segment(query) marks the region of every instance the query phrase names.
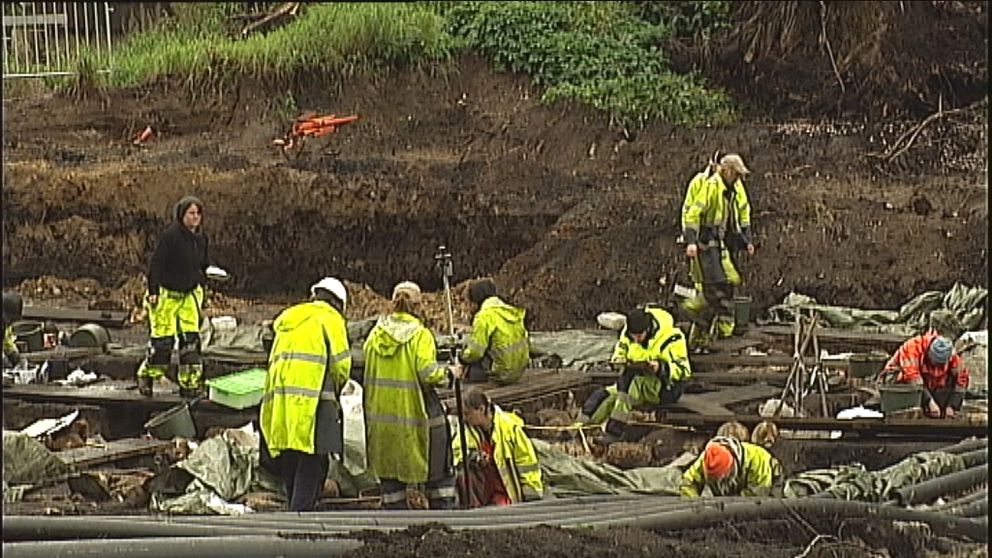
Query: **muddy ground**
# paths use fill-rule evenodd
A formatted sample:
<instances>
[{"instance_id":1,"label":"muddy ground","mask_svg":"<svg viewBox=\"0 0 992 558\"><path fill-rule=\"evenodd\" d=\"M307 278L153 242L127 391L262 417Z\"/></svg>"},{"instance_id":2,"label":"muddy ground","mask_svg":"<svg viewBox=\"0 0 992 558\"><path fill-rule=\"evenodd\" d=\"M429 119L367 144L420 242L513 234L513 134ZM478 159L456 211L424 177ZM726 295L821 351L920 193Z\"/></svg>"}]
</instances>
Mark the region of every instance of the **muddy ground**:
<instances>
[{"instance_id":1,"label":"muddy ground","mask_svg":"<svg viewBox=\"0 0 992 558\"><path fill-rule=\"evenodd\" d=\"M598 312L666 299L674 281L686 282L686 263L675 241L684 186L715 149L740 152L754 172L749 184L759 253L745 265L746 290L761 308L778 302L792 289L829 303L892 308L923 290L948 288L956 282L987 284L987 139L985 107L934 120L903 153L884 164L878 160L915 121L877 123L745 123L690 131L658 125L630 132L611 128L607 118L577 105L543 105L526 77L494 72L481 60L467 56L443 76L411 71L333 83L271 84L243 81L231 87L168 85L90 94L83 100L59 95L4 99L3 263L5 286L45 275L71 279L91 278L104 288L141 292L140 276L176 199L191 192L204 199L213 259L235 277L216 291L231 299L293 301L317 278L332 273L386 296L394 283L411 278L430 290L441 288L432 255L441 242L453 250L455 282L492 274L513 299L529 308L533 327L544 329L591 325ZM286 161L269 143L284 132L296 110L360 114L362 120L309 144L301 159ZM141 146L130 139L148 125L157 135ZM353 318L373 309L352 307Z\"/></svg>"}]
</instances>

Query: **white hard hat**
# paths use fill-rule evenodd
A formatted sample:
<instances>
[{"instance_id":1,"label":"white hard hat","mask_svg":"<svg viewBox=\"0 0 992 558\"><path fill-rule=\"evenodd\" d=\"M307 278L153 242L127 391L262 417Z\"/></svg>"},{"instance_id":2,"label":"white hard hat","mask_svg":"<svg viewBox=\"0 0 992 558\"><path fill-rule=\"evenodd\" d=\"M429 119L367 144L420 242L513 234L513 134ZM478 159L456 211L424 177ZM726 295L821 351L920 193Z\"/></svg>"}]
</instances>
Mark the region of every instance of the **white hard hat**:
<instances>
[{"instance_id":1,"label":"white hard hat","mask_svg":"<svg viewBox=\"0 0 992 558\"><path fill-rule=\"evenodd\" d=\"M311 296L315 296L317 289L322 289L328 291L340 300L344 306L347 304L347 291L343 283L336 278L330 277L325 277L311 287Z\"/></svg>"}]
</instances>

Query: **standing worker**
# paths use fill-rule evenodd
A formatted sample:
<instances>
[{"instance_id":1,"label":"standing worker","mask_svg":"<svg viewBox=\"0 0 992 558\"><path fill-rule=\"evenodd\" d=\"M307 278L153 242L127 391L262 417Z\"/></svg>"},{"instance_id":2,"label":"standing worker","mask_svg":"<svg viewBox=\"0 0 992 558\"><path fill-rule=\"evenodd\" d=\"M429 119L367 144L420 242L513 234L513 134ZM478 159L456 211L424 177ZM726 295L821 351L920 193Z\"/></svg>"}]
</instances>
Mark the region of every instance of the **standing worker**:
<instances>
[{"instance_id":1,"label":"standing worker","mask_svg":"<svg viewBox=\"0 0 992 558\"><path fill-rule=\"evenodd\" d=\"M544 489L536 452L531 441L523 429L524 421L514 413L506 412L491 402L486 394L479 388L472 388L463 397L466 428L471 492L469 505L464 507L481 507L489 505L505 505L544 498ZM462 457L460 439L454 436L453 451L456 469L460 464ZM456 477L458 486L464 485L465 480L461 474Z\"/></svg>"},{"instance_id":2,"label":"standing worker","mask_svg":"<svg viewBox=\"0 0 992 558\"><path fill-rule=\"evenodd\" d=\"M782 468L780 462L763 447L731 437L718 436L711 439L706 445L702 453L683 473L681 494L688 497L711 496L767 496L771 491L773 484L782 478Z\"/></svg>"},{"instance_id":3,"label":"standing worker","mask_svg":"<svg viewBox=\"0 0 992 558\"><path fill-rule=\"evenodd\" d=\"M327 277L311 287L311 300L291 307L280 313L273 324L275 335L271 351L260 411L261 443L263 460L273 464L285 483L290 511L310 511L315 507L328 472L330 455L343 456L342 418L339 395L350 374L351 356L344 314L347 302L347 291L339 279Z\"/></svg>"},{"instance_id":4,"label":"standing worker","mask_svg":"<svg viewBox=\"0 0 992 558\"><path fill-rule=\"evenodd\" d=\"M630 411L637 407L647 405L671 405L681 397L685 382L692 376L685 337L668 312L660 308L634 309L627 314L625 326L615 347L611 361L613 367L621 369L619 380L614 385L596 390L584 403L579 423L600 423L608 417L605 428L607 444L621 439L629 419Z\"/></svg>"},{"instance_id":5,"label":"standing worker","mask_svg":"<svg viewBox=\"0 0 992 558\"><path fill-rule=\"evenodd\" d=\"M461 361L468 364L466 383L484 382L488 379L501 386L518 382L530 360L529 335L524 323L526 311L503 301L497 294L495 283L490 278L475 281L468 289L468 297L476 312L473 319L472 333L461 356Z\"/></svg>"},{"instance_id":6,"label":"standing worker","mask_svg":"<svg viewBox=\"0 0 992 558\"><path fill-rule=\"evenodd\" d=\"M683 237L686 244L686 254L690 259L690 272L696 286L703 289L681 305L695 324L690 340L694 348L706 350L711 342L709 329L714 318L717 334L722 337L732 336L735 326L731 307L734 287L742 282L731 252L740 248L753 256L755 248L750 235L750 206L742 179L750 173L739 154L728 154L721 158L715 173L689 190L683 209Z\"/></svg>"},{"instance_id":7,"label":"standing worker","mask_svg":"<svg viewBox=\"0 0 992 558\"><path fill-rule=\"evenodd\" d=\"M186 196L175 205L174 214L175 221L160 238L154 250L147 277L148 287L144 305L149 317L150 329L148 356L140 365L137 374L139 390L142 395L151 396L155 380L164 376L170 364L173 347L178 334L179 360L178 381L181 397L194 397L202 389L202 362L200 352L200 323L204 292L205 272L209 264L207 235L202 231L203 204L197 197Z\"/></svg>"},{"instance_id":8,"label":"standing worker","mask_svg":"<svg viewBox=\"0 0 992 558\"><path fill-rule=\"evenodd\" d=\"M14 322L21 320L23 313L23 299L19 294L11 292L2 292L2 324L4 332L2 355L3 355L3 368L15 367L19 364L22 358L16 344L16 337L12 327Z\"/></svg>"},{"instance_id":9,"label":"standing worker","mask_svg":"<svg viewBox=\"0 0 992 558\"><path fill-rule=\"evenodd\" d=\"M435 390L462 376L462 367L457 364L447 367L437 362L436 343L432 333L420 319L422 296L419 285L405 280L396 285L392 294L393 313L379 318L363 345L365 362L363 379L368 467L379 478L383 507L394 509L406 507L407 491L423 488L431 508L446 509L453 507L455 495L451 450L451 438L445 411Z\"/></svg>"},{"instance_id":10,"label":"standing worker","mask_svg":"<svg viewBox=\"0 0 992 558\"><path fill-rule=\"evenodd\" d=\"M915 336L904 342L886 364L879 376L884 381L923 386L922 408L927 415L934 418L952 418L960 411L970 379L970 373L964 366L961 358L955 351L951 340L939 334L934 328L921 335Z\"/></svg>"}]
</instances>

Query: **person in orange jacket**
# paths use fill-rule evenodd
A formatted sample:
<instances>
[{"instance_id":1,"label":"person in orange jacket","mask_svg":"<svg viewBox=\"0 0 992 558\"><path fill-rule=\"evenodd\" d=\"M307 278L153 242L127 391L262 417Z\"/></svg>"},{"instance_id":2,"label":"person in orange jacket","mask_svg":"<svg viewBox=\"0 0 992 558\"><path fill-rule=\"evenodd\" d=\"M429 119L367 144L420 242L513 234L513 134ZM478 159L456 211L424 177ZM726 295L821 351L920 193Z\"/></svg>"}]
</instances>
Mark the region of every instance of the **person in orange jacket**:
<instances>
[{"instance_id":1,"label":"person in orange jacket","mask_svg":"<svg viewBox=\"0 0 992 558\"><path fill-rule=\"evenodd\" d=\"M969 372L963 365L962 359L954 351L953 342L932 329L926 333L911 338L905 342L888 361L879 376L881 381L920 385L924 387L922 402L923 409L929 416L953 418L963 405L964 393L969 385Z\"/></svg>"}]
</instances>

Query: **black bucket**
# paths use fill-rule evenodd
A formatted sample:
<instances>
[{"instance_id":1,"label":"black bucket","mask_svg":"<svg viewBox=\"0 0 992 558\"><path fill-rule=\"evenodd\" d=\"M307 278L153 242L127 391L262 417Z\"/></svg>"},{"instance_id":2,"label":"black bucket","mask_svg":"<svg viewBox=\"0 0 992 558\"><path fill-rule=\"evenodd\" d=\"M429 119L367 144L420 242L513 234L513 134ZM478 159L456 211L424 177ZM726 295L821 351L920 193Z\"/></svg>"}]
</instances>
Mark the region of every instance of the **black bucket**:
<instances>
[{"instance_id":1,"label":"black bucket","mask_svg":"<svg viewBox=\"0 0 992 558\"><path fill-rule=\"evenodd\" d=\"M13 323L12 327L16 340L23 343L27 352L36 352L44 349L44 337L43 328L44 324L42 322L25 320Z\"/></svg>"},{"instance_id":2,"label":"black bucket","mask_svg":"<svg viewBox=\"0 0 992 558\"><path fill-rule=\"evenodd\" d=\"M110 335L106 328L98 324L92 323L88 323L78 327L70 336L68 340L68 346L73 347L88 347L99 348L104 351L110 340Z\"/></svg>"}]
</instances>

